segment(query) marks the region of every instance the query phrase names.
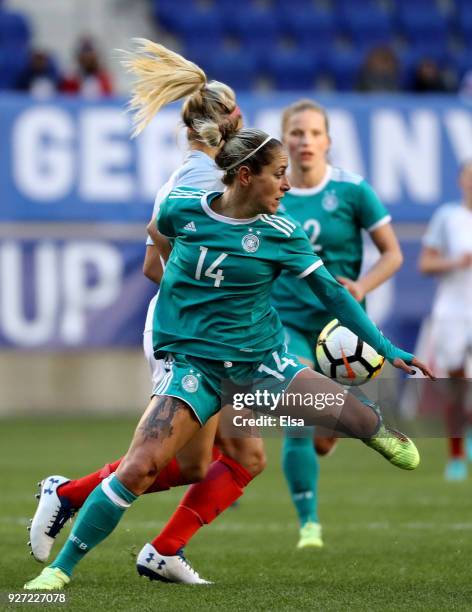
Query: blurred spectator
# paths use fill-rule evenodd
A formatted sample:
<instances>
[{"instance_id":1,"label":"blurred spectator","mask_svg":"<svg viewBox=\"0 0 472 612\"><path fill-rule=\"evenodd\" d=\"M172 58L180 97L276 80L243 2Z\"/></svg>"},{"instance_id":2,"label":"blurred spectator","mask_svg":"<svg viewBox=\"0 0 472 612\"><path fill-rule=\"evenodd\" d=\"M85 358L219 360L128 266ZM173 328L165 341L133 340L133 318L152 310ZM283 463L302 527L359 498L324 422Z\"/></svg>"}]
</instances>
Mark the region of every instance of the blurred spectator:
<instances>
[{"instance_id":1,"label":"blurred spectator","mask_svg":"<svg viewBox=\"0 0 472 612\"><path fill-rule=\"evenodd\" d=\"M52 58L46 51L38 49L33 49L30 53L27 65L19 75L15 88L18 91L30 92L34 96L40 98L49 97L58 91L60 83L60 77L56 67Z\"/></svg>"},{"instance_id":2,"label":"blurred spectator","mask_svg":"<svg viewBox=\"0 0 472 612\"><path fill-rule=\"evenodd\" d=\"M398 62L393 50L385 46L373 48L368 54L360 70L356 89L363 92L394 92L400 90L400 82Z\"/></svg>"},{"instance_id":3,"label":"blurred spectator","mask_svg":"<svg viewBox=\"0 0 472 612\"><path fill-rule=\"evenodd\" d=\"M412 86L412 91L416 93L441 92L445 92L448 90L440 69L436 62L434 60L427 58L423 58L417 65L414 72Z\"/></svg>"},{"instance_id":4,"label":"blurred spectator","mask_svg":"<svg viewBox=\"0 0 472 612\"><path fill-rule=\"evenodd\" d=\"M76 55L78 70L76 74L64 79L61 86L61 91L70 94L76 94L88 98L96 98L111 95L113 91L110 77L103 67L97 50L92 40L88 38L83 38L79 43Z\"/></svg>"}]
</instances>

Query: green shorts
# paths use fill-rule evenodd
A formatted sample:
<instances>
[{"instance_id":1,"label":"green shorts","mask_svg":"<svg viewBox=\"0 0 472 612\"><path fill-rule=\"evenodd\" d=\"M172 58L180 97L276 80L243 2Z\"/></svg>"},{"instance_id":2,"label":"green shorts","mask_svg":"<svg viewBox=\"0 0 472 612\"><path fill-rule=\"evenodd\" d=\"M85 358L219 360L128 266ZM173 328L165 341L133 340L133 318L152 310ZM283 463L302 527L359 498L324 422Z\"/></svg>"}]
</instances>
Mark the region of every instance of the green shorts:
<instances>
[{"instance_id":1,"label":"green shorts","mask_svg":"<svg viewBox=\"0 0 472 612\"><path fill-rule=\"evenodd\" d=\"M166 362L166 374L154 389L152 395L161 395L179 398L189 405L202 425L228 403L235 405L234 397L236 392L253 392L267 389L272 392L284 392L298 372L306 368L294 355L287 353L284 346L277 350L268 352L260 362L236 362L208 360L187 355L177 354L168 355Z\"/></svg>"}]
</instances>

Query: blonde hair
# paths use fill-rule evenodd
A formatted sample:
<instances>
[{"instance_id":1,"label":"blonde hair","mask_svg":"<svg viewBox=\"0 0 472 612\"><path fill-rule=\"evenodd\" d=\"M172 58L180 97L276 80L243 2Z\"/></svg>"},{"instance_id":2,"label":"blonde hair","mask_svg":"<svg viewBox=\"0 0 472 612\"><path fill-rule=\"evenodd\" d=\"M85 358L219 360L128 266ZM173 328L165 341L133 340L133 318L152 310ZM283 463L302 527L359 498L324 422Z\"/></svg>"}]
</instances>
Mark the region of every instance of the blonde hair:
<instances>
[{"instance_id":1,"label":"blonde hair","mask_svg":"<svg viewBox=\"0 0 472 612\"><path fill-rule=\"evenodd\" d=\"M282 121L281 125L282 129L282 134L285 134L289 120L293 115L308 110L316 111L324 117L326 131L329 136L329 118L326 109L321 105L307 98L297 101L285 108L282 115Z\"/></svg>"},{"instance_id":2,"label":"blonde hair","mask_svg":"<svg viewBox=\"0 0 472 612\"><path fill-rule=\"evenodd\" d=\"M201 133L202 126L201 121L212 121L217 125L236 109L236 97L234 91L228 86L217 81L208 82L206 74L200 67L176 53L159 44L143 38L135 38L133 51L123 51L124 58L122 63L128 72L135 76L129 107L133 114L133 137L138 135L150 122L156 113L164 106L186 97L182 110L182 118L185 125L196 133L195 138L211 146L216 146L220 143L210 144Z\"/></svg>"}]
</instances>

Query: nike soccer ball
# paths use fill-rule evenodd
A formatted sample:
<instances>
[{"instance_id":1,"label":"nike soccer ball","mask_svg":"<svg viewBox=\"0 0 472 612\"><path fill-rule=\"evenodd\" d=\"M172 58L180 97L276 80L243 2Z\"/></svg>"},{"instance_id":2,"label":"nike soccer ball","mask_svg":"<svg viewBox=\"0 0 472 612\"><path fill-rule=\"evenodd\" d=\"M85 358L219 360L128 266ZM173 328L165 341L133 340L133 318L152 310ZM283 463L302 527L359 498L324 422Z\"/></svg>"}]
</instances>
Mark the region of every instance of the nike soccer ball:
<instances>
[{"instance_id":1,"label":"nike soccer ball","mask_svg":"<svg viewBox=\"0 0 472 612\"><path fill-rule=\"evenodd\" d=\"M336 380L344 385L360 385L375 377L380 373L385 361L384 357L380 356L376 351L347 328L342 325L335 319L328 323L319 335L316 347L316 356L321 372L327 376Z\"/></svg>"}]
</instances>

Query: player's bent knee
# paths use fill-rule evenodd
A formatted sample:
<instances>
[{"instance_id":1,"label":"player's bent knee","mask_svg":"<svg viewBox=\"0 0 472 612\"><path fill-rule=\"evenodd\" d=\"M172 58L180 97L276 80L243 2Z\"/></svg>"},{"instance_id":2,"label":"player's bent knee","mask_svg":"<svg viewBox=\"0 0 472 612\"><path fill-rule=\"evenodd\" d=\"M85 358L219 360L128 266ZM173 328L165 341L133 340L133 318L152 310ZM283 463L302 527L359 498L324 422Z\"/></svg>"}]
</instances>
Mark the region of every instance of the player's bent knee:
<instances>
[{"instance_id":1,"label":"player's bent knee","mask_svg":"<svg viewBox=\"0 0 472 612\"><path fill-rule=\"evenodd\" d=\"M210 461L203 461L193 464L188 464L180 465L181 473L187 484L195 483L204 480L209 469Z\"/></svg>"},{"instance_id":2,"label":"player's bent knee","mask_svg":"<svg viewBox=\"0 0 472 612\"><path fill-rule=\"evenodd\" d=\"M267 464L267 459L264 450L259 450L256 454L254 459L253 476L256 476L262 472L265 468Z\"/></svg>"},{"instance_id":3,"label":"player's bent knee","mask_svg":"<svg viewBox=\"0 0 472 612\"><path fill-rule=\"evenodd\" d=\"M265 469L267 461L265 453L263 449L254 449L250 452L245 454L237 453L233 459L235 460L250 473L253 478L258 475Z\"/></svg>"},{"instance_id":4,"label":"player's bent knee","mask_svg":"<svg viewBox=\"0 0 472 612\"><path fill-rule=\"evenodd\" d=\"M150 485L164 466L159 460L150 453L142 449L137 449L128 453L123 460L116 471L116 475L121 482L134 493L139 495L143 493Z\"/></svg>"}]
</instances>

